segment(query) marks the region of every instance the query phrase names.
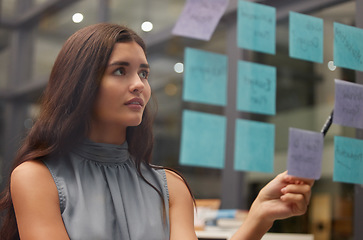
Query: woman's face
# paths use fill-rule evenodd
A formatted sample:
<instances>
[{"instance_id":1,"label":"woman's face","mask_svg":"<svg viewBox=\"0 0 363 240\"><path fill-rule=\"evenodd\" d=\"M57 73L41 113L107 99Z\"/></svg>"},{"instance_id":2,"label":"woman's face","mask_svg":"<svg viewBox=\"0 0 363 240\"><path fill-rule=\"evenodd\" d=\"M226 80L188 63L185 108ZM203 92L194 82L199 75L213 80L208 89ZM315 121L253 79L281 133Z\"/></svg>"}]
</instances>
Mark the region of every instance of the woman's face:
<instances>
[{"instance_id":1,"label":"woman's face","mask_svg":"<svg viewBox=\"0 0 363 240\"><path fill-rule=\"evenodd\" d=\"M115 135L119 131L126 131L126 127L131 126L138 126L141 122L144 109L150 98L151 94L151 89L148 82L149 66L144 51L135 41L123 43L116 43L110 57L107 67L100 83L98 95L95 101L92 118L91 133L104 134L109 134L113 132Z\"/></svg>"}]
</instances>

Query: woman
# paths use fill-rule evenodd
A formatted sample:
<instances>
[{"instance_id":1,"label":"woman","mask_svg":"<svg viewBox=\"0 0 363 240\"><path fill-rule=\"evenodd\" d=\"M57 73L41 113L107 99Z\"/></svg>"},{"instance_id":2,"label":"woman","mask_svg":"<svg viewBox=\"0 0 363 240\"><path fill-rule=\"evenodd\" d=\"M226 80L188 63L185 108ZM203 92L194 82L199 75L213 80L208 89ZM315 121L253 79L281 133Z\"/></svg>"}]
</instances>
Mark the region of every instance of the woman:
<instances>
[{"instance_id":1,"label":"woman","mask_svg":"<svg viewBox=\"0 0 363 240\"><path fill-rule=\"evenodd\" d=\"M1 208L6 213L1 230L1 239L113 239L196 239L193 222L193 198L186 183L181 176L170 170L152 166L150 162L153 144L152 129L152 120L147 108L147 104L151 95L151 90L148 82L149 68L142 39L131 30L122 26L104 23L87 27L78 31L68 39L56 59L43 99L41 112L38 119L29 133L15 159L8 187L4 192L1 201ZM252 206L246 221L236 233L233 239L260 239L271 226L274 220L302 214L306 211L310 196L312 181L297 179L284 173L278 176L262 190Z\"/></svg>"}]
</instances>

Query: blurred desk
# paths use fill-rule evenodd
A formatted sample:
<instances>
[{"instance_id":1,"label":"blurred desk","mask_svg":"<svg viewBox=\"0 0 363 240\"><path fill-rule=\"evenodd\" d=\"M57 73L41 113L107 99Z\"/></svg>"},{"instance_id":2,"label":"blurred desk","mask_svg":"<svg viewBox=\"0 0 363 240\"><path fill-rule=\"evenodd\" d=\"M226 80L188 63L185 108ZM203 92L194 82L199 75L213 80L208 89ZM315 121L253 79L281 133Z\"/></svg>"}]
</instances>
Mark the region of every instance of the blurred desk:
<instances>
[{"instance_id":1,"label":"blurred desk","mask_svg":"<svg viewBox=\"0 0 363 240\"><path fill-rule=\"evenodd\" d=\"M209 240L207 239L214 240L229 240L232 236L234 232L235 231L221 230L211 231L207 230L209 231L196 231L197 236L199 240ZM314 240L314 238L312 234L297 234L277 233L266 233L262 239L263 240Z\"/></svg>"}]
</instances>

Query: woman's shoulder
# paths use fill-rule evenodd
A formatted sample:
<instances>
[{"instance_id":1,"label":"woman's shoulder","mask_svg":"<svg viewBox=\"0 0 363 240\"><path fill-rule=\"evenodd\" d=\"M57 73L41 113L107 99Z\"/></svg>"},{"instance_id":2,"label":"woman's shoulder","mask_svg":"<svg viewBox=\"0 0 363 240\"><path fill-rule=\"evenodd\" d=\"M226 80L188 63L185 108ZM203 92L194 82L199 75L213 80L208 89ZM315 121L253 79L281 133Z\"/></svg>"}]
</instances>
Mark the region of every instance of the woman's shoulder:
<instances>
[{"instance_id":1,"label":"woman's shoulder","mask_svg":"<svg viewBox=\"0 0 363 240\"><path fill-rule=\"evenodd\" d=\"M166 170L166 176L168 184L170 197L169 204L169 211L171 230L171 239L197 239L194 229L194 210L193 212L194 204L193 197L185 181L182 176L171 170Z\"/></svg>"},{"instance_id":2,"label":"woman's shoulder","mask_svg":"<svg viewBox=\"0 0 363 240\"><path fill-rule=\"evenodd\" d=\"M191 203L193 202L191 194L185 181L182 177L182 176L173 171L166 169L165 172L169 191L170 199L170 203L171 205L177 201L179 200L184 201L186 200Z\"/></svg>"},{"instance_id":3,"label":"woman's shoulder","mask_svg":"<svg viewBox=\"0 0 363 240\"><path fill-rule=\"evenodd\" d=\"M15 196L23 197L26 195L43 194L47 194L47 195L52 193L57 195L57 191L52 177L48 169L42 161L35 160L31 160L22 163L15 168L11 173L10 184L12 197L17 197Z\"/></svg>"},{"instance_id":4,"label":"woman's shoulder","mask_svg":"<svg viewBox=\"0 0 363 240\"><path fill-rule=\"evenodd\" d=\"M55 236L64 239L68 239L67 233L64 226L61 216L58 194L56 186L48 169L41 161L26 161L15 168L11 175L10 190L14 209L16 216L19 232L24 238L39 239L54 239Z\"/></svg>"},{"instance_id":5,"label":"woman's shoulder","mask_svg":"<svg viewBox=\"0 0 363 240\"><path fill-rule=\"evenodd\" d=\"M26 180L31 181L37 181L40 177L43 181L43 178L45 178L49 177L49 171L42 161L35 160L31 160L22 163L19 165L12 171L11 176L11 182L13 183L14 181L21 180L22 182Z\"/></svg>"}]
</instances>

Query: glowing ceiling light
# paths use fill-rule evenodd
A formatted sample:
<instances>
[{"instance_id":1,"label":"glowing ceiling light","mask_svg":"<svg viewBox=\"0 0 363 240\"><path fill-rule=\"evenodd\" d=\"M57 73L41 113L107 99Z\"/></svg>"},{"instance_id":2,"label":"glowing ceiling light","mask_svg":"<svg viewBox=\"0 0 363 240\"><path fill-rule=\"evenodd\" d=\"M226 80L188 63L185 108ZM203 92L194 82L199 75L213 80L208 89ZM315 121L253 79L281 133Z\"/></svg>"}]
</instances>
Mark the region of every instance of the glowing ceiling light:
<instances>
[{"instance_id":1,"label":"glowing ceiling light","mask_svg":"<svg viewBox=\"0 0 363 240\"><path fill-rule=\"evenodd\" d=\"M150 32L153 28L153 24L151 22L147 21L146 21L142 23L141 28L144 32Z\"/></svg>"},{"instance_id":2,"label":"glowing ceiling light","mask_svg":"<svg viewBox=\"0 0 363 240\"><path fill-rule=\"evenodd\" d=\"M184 67L183 63L178 62L178 64L177 62L174 66L174 71L178 73L182 73L184 71Z\"/></svg>"},{"instance_id":3,"label":"glowing ceiling light","mask_svg":"<svg viewBox=\"0 0 363 240\"><path fill-rule=\"evenodd\" d=\"M83 14L79 13L75 13L72 17L72 21L75 23L79 23L82 22L84 17Z\"/></svg>"},{"instance_id":4,"label":"glowing ceiling light","mask_svg":"<svg viewBox=\"0 0 363 240\"><path fill-rule=\"evenodd\" d=\"M336 66L335 66L333 61L329 61L328 64L328 66L329 70L334 71L336 68Z\"/></svg>"}]
</instances>

